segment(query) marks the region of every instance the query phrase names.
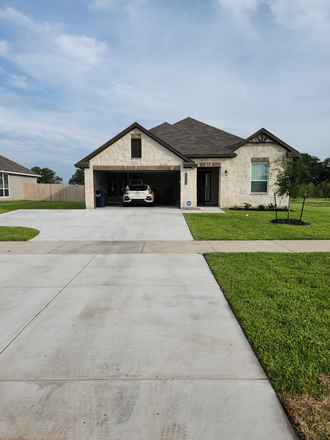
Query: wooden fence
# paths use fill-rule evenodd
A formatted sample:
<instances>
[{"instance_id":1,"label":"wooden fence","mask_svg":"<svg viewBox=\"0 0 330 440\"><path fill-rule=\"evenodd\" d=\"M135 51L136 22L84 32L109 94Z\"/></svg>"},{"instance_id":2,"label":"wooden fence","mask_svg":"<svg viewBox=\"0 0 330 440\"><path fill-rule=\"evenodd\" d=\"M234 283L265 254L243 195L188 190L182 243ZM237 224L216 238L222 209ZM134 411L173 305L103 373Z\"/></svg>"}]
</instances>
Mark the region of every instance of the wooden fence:
<instances>
[{"instance_id":1,"label":"wooden fence","mask_svg":"<svg viewBox=\"0 0 330 440\"><path fill-rule=\"evenodd\" d=\"M85 185L75 185L53 184L45 184L27 183L23 183L24 199L26 200L43 201L78 202L85 202Z\"/></svg>"}]
</instances>

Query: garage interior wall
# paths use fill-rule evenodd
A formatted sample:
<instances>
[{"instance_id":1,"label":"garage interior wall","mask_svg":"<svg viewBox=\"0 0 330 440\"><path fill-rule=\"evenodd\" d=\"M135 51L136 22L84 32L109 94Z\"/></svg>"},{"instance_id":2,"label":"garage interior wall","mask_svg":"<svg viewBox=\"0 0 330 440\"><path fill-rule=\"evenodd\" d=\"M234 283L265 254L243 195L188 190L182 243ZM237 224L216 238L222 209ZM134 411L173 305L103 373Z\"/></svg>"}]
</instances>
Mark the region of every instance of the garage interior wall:
<instances>
[{"instance_id":1,"label":"garage interior wall","mask_svg":"<svg viewBox=\"0 0 330 440\"><path fill-rule=\"evenodd\" d=\"M95 190L104 189L107 193L107 204L112 205L110 204L122 203L122 197L127 184L129 184L130 179L142 179L144 184L147 184L154 191L156 203L165 204L175 204L180 203L180 172L178 171L124 171L95 171Z\"/></svg>"}]
</instances>

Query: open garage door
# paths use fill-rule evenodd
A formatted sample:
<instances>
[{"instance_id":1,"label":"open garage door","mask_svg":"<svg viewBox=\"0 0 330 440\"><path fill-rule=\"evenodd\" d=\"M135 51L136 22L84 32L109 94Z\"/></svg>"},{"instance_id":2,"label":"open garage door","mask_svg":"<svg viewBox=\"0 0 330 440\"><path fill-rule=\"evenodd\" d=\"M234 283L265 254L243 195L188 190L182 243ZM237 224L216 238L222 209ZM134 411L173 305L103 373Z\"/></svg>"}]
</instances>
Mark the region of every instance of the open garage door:
<instances>
[{"instance_id":1,"label":"open garage door","mask_svg":"<svg viewBox=\"0 0 330 440\"><path fill-rule=\"evenodd\" d=\"M95 190L102 189L106 191L106 204L111 205L122 204L124 191L131 179L142 179L143 183L147 184L154 191L155 197L155 201L157 205L180 205L180 170L137 170L123 171L111 170L109 171L94 171L95 185Z\"/></svg>"}]
</instances>

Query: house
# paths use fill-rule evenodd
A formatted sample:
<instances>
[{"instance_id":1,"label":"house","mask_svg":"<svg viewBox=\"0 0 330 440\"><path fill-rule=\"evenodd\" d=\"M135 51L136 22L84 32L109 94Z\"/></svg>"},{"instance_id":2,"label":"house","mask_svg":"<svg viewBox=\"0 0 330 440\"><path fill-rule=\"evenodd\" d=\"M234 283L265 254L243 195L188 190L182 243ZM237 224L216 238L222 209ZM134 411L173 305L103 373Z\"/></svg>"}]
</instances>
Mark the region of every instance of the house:
<instances>
[{"instance_id":1,"label":"house","mask_svg":"<svg viewBox=\"0 0 330 440\"><path fill-rule=\"evenodd\" d=\"M263 128L245 139L221 130L188 117L174 124L164 123L148 130L136 122L74 165L85 170L85 180L86 208L96 208L96 190L104 188L107 192L107 204L120 203L126 186L131 179L140 178L154 190L157 203L170 203L179 204L181 208L194 208L199 205L210 205L222 207L242 206L246 202L253 206L271 204L274 198L273 185L276 180L276 168L282 158L289 155L296 156L300 153Z\"/></svg>"},{"instance_id":2,"label":"house","mask_svg":"<svg viewBox=\"0 0 330 440\"><path fill-rule=\"evenodd\" d=\"M38 174L16 163L5 157L0 155L0 201L20 200L24 199L24 195L23 186L24 183L36 183L39 176Z\"/></svg>"}]
</instances>

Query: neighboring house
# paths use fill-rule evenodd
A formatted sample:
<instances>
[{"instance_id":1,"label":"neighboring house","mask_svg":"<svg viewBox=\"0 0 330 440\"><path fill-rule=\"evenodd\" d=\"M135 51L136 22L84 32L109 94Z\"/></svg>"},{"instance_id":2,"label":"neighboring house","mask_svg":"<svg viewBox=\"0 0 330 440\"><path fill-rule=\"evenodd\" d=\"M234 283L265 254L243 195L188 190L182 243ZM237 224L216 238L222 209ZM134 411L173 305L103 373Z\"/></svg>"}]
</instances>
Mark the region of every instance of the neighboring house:
<instances>
[{"instance_id":1,"label":"neighboring house","mask_svg":"<svg viewBox=\"0 0 330 440\"><path fill-rule=\"evenodd\" d=\"M96 208L96 189L106 189L108 204L121 202L123 192L130 179L140 178L155 191L157 203L177 203L183 208L193 208L199 205L210 205L222 207L243 206L244 203L249 203L253 206L271 204L274 199L273 188L280 160L285 156L290 155L296 156L300 153L263 128L246 139L231 134L190 118L187 118L174 124L165 123L148 130L137 123L133 124L80 161L74 166L85 169L85 182L86 208Z\"/></svg>"},{"instance_id":2,"label":"neighboring house","mask_svg":"<svg viewBox=\"0 0 330 440\"><path fill-rule=\"evenodd\" d=\"M38 174L8 159L0 155L0 201L20 200L24 199L24 195L23 186L24 183L36 183L39 176Z\"/></svg>"}]
</instances>

